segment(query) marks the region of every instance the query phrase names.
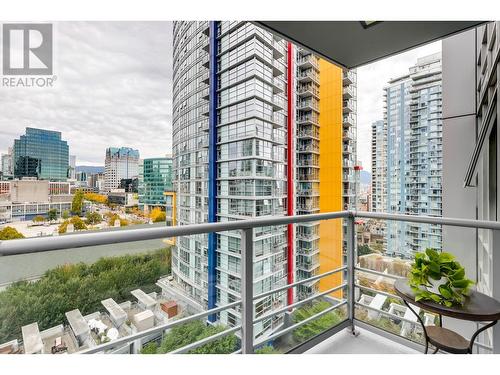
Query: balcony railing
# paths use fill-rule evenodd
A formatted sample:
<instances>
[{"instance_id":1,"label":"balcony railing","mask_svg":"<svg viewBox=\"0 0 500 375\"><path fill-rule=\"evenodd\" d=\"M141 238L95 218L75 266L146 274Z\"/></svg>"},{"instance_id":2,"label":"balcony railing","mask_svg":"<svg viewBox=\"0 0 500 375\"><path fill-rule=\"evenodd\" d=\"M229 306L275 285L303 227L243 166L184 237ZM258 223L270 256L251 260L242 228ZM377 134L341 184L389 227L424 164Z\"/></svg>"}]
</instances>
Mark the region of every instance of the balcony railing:
<instances>
[{"instance_id":1,"label":"balcony railing","mask_svg":"<svg viewBox=\"0 0 500 375\"><path fill-rule=\"evenodd\" d=\"M411 326L417 326L416 321L402 315L399 306L391 306L389 311L382 310L380 304L372 303L376 299L368 297L356 298L356 292L366 291L397 299L390 288L375 289L360 282L360 275L371 275L379 279L396 279L401 277L364 267L358 262L356 246L356 226L359 219L382 220L492 230L496 233L500 233L500 222L474 220L439 217L419 216L353 211L336 212L296 216L270 217L246 220L168 227L157 227L105 232L96 232L77 235L33 238L4 241L0 241L0 258L24 254L34 254L59 250L67 250L76 251L80 248L84 247L200 235L217 232L239 231L241 240L241 299L173 321L169 321L151 328L81 350L79 353L91 353L112 352L157 334L162 334L167 330L195 320L203 319L229 309L241 312L241 322L220 332L177 349L169 353L185 353L231 334L238 334L241 340L241 349L235 353L253 353L256 348L283 336L328 313L347 307L347 314L334 326L288 352L295 353L303 352L314 345L348 327L354 332L356 325L380 334L382 329L372 327L360 318L358 309L363 309L374 316L383 315ZM254 232L259 228L328 221L342 218L345 222L346 258L340 266L327 272L259 293L254 293ZM279 307L254 318L254 301L311 283L336 274L344 275L343 279L327 289L299 301ZM277 316L305 305L319 298L330 296L334 293L338 296L335 303L325 309L258 340L254 340L254 325L269 318L273 319ZM475 347L500 353L500 348L477 343ZM409 340L396 339L394 335L396 341L413 347L422 348L418 343L411 344ZM424 318L432 321L431 315ZM499 331L492 331L496 336ZM494 336L494 343L499 339Z\"/></svg>"}]
</instances>

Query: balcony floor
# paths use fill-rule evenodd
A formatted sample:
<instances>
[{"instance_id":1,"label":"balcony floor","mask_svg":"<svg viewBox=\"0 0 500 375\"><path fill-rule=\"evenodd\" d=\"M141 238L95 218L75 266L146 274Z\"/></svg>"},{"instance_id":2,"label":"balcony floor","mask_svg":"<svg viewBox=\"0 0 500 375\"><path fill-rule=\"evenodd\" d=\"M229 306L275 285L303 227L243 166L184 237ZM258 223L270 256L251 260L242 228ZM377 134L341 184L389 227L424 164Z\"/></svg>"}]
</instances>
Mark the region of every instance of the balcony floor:
<instances>
[{"instance_id":1,"label":"balcony floor","mask_svg":"<svg viewBox=\"0 0 500 375\"><path fill-rule=\"evenodd\" d=\"M357 337L352 336L348 328L343 330L307 351L306 354L420 354L415 350L381 336L361 328L355 328L360 332Z\"/></svg>"}]
</instances>

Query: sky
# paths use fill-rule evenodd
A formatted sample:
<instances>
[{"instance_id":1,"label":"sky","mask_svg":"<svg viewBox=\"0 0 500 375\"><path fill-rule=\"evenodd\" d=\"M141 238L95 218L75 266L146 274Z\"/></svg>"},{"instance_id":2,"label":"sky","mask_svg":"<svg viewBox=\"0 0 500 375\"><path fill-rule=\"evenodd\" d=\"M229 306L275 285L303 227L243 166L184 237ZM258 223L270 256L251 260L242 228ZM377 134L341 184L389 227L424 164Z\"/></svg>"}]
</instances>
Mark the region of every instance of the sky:
<instances>
[{"instance_id":1,"label":"sky","mask_svg":"<svg viewBox=\"0 0 500 375\"><path fill-rule=\"evenodd\" d=\"M28 126L61 131L70 148L70 154L77 156L77 165L103 165L106 147L128 146L139 149L142 158L163 156L171 153L172 63L172 24L168 22L56 22L54 26L54 73L57 77L53 88L12 88L0 87L0 100L2 107L0 118L0 153L4 153ZM364 170L371 171L371 123L382 118L383 88L390 79L405 74L418 58L441 50L441 43L437 42L358 68L358 75L358 158L362 163Z\"/></svg>"},{"instance_id":2,"label":"sky","mask_svg":"<svg viewBox=\"0 0 500 375\"><path fill-rule=\"evenodd\" d=\"M371 124L376 121L383 119L383 89L389 80L403 75L409 73L409 68L416 63L417 58L421 57L441 51L441 42L438 41L364 66L357 69L357 121L358 125L357 134L357 144L358 158L362 163L363 170L371 172Z\"/></svg>"},{"instance_id":3,"label":"sky","mask_svg":"<svg viewBox=\"0 0 500 375\"><path fill-rule=\"evenodd\" d=\"M127 146L139 149L141 157L163 156L171 153L172 51L172 24L168 22L55 22L54 27L54 73L57 77L53 88L28 88L0 87L0 100L2 107L0 118L0 153L5 153L15 138L20 136L28 126L61 131L63 139L69 142L70 154L77 156L77 165L104 165L105 148L112 146Z\"/></svg>"}]
</instances>

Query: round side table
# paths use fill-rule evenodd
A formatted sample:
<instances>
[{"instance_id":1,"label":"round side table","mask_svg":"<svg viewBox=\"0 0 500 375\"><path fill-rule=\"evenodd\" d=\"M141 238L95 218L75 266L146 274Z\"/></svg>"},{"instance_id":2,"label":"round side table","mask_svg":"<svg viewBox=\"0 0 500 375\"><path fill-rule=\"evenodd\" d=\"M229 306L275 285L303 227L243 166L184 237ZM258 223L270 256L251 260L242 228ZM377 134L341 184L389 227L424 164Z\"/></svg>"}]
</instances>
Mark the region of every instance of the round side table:
<instances>
[{"instance_id":1,"label":"round side table","mask_svg":"<svg viewBox=\"0 0 500 375\"><path fill-rule=\"evenodd\" d=\"M415 301L415 294L409 285L407 279L400 279L395 282L394 286L397 295L402 298L405 304L416 316L422 326L425 339L425 355L428 351L429 343L435 347L434 354L440 349L448 353L461 354L472 354L472 350L474 342L478 335L483 331L495 325L500 318L500 302L486 295L476 291L472 291L465 301L463 306L456 306L448 307L429 301ZM442 316L445 316L463 320L473 321L490 322L474 333L469 341L459 334L449 329L442 327ZM438 314L439 318L439 326L425 326L424 322L418 313L417 314L410 304L417 306L424 310Z\"/></svg>"}]
</instances>

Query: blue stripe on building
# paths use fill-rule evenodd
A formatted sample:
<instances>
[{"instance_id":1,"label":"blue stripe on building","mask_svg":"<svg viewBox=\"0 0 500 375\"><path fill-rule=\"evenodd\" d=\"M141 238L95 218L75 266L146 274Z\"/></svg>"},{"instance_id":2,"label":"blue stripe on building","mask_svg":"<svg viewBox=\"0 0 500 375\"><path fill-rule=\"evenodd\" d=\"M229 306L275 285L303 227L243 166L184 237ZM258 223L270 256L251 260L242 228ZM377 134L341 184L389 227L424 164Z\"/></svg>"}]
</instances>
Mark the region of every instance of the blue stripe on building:
<instances>
[{"instance_id":1,"label":"blue stripe on building","mask_svg":"<svg viewBox=\"0 0 500 375\"><path fill-rule=\"evenodd\" d=\"M218 44L217 33L218 21L210 21L209 54L210 61L209 84L209 153L208 157L209 161L208 202L208 222L217 222L217 203L216 199L217 185L217 111L217 56ZM209 233L208 240L208 310L216 307L216 233ZM208 316L209 322L214 322L216 318L215 314Z\"/></svg>"}]
</instances>

